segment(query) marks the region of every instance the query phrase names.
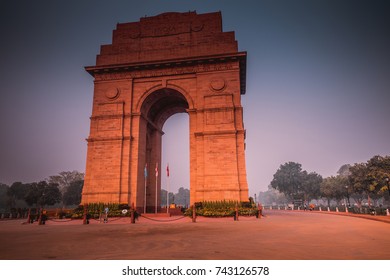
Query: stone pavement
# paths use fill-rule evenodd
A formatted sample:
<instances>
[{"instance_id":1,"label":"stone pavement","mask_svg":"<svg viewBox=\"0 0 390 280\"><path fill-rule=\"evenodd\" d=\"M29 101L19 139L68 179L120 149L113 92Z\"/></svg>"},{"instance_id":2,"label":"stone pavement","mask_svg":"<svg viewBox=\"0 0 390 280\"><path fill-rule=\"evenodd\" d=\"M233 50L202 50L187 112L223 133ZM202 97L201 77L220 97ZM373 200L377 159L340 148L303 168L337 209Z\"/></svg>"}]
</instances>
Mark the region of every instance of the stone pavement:
<instances>
[{"instance_id":1,"label":"stone pavement","mask_svg":"<svg viewBox=\"0 0 390 280\"><path fill-rule=\"evenodd\" d=\"M189 217L173 221L163 218L158 222L141 218L135 224L131 224L129 218L117 219L110 219L107 224L92 220L90 225L82 225L82 221L59 222L49 221L46 225L28 224L22 225L20 220L0 221L0 259L24 259L28 260L37 259L45 260L50 259L70 260L89 259L93 260L102 259L106 260L113 259L123 260L127 259L184 260L198 259L203 260L212 259L216 260L253 259L286 260L369 260L390 260L390 224L372 220L347 217L340 214L330 215L313 212L283 211L267 211L266 216L258 220L253 217L240 217L239 221L235 221L231 218L216 219L199 217L194 224Z\"/></svg>"}]
</instances>

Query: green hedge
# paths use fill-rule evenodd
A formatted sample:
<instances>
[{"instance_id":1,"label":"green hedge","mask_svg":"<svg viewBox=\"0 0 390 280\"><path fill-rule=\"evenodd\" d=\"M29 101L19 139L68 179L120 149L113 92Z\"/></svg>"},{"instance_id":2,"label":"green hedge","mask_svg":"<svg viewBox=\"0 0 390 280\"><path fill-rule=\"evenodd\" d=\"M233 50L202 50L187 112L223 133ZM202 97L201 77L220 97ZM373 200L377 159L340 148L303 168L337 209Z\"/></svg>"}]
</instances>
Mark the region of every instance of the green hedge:
<instances>
[{"instance_id":1,"label":"green hedge","mask_svg":"<svg viewBox=\"0 0 390 280\"><path fill-rule=\"evenodd\" d=\"M195 203L196 215L200 216L211 217L230 217L235 215L236 206L238 208L238 212L240 216L254 216L258 214L258 210L255 204L248 202L228 201L222 200L224 201L207 201ZM192 208L188 208L185 213L186 216L192 216Z\"/></svg>"},{"instance_id":2,"label":"green hedge","mask_svg":"<svg viewBox=\"0 0 390 280\"><path fill-rule=\"evenodd\" d=\"M237 206L238 212L240 216L254 216L258 215L258 210L255 204L248 202L228 201L222 200L224 201L206 201L195 203L196 215L200 216L211 217L231 217L235 215L235 210ZM130 210L125 214L121 213L123 209L129 210L130 209L129 205L125 204L111 203L107 204L101 203L93 203L87 205L88 213L89 217L97 219L102 215L104 215L104 210L107 206L109 209L108 216L111 217L130 216ZM85 206L81 205L73 210L71 214L66 217L75 219L79 218L83 218L84 212L84 207ZM188 208L184 214L187 216L192 216L192 208Z\"/></svg>"},{"instance_id":3,"label":"green hedge","mask_svg":"<svg viewBox=\"0 0 390 280\"><path fill-rule=\"evenodd\" d=\"M92 203L87 205L87 212L91 218L98 218L102 215L104 215L104 210L107 206L109 209L108 213L108 217L130 216L130 210L129 212L128 210L126 214L121 213L123 209L129 210L130 208L128 204L110 203L107 204L103 203ZM84 205L81 205L74 209L72 215L71 213L71 218L83 218L84 212Z\"/></svg>"}]
</instances>

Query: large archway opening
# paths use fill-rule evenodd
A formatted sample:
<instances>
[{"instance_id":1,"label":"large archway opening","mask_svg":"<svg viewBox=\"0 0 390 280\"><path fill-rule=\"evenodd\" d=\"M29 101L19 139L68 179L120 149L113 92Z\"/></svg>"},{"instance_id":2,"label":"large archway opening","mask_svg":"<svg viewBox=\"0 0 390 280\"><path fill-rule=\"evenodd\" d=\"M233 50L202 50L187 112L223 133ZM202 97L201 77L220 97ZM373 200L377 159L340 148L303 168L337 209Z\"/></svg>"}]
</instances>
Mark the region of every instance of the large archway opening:
<instances>
[{"instance_id":1,"label":"large archway opening","mask_svg":"<svg viewBox=\"0 0 390 280\"><path fill-rule=\"evenodd\" d=\"M190 180L189 135L189 116L185 113L178 113L169 118L164 125L163 129L164 133L162 141L163 141L162 150L162 165L165 169L162 175L162 181L161 186L162 190L161 199L162 208L173 203L175 206L187 208L190 202L189 192L190 186Z\"/></svg>"},{"instance_id":2,"label":"large archway opening","mask_svg":"<svg viewBox=\"0 0 390 280\"><path fill-rule=\"evenodd\" d=\"M166 88L162 88L151 93L146 97L142 104L141 109L142 120L141 125L145 134L145 144L143 152L145 155L145 175L145 182L144 186L139 186L137 200L141 201L140 193L143 198L142 204L144 213L156 213L161 212L161 190L165 185L165 189L169 192L170 187L168 186L171 182L167 179L166 168L171 156L172 156L171 171L173 166L179 166L183 168L182 161L187 160L187 166L189 166L188 148L189 136L188 130L189 125L188 116L186 113L189 107L188 103L184 95L177 90ZM166 121L174 115L178 116L183 115L187 115L187 135L183 136L185 132L179 133L180 129L176 126L178 123L175 117L172 118L172 124L165 127L172 131L172 144L166 143L170 147L167 151L167 156L163 162L162 151L163 147L162 143L165 132L163 130ZM173 142L179 143L187 141L187 158L180 157L181 151L175 150L175 146ZM189 179L187 179L187 186L189 189ZM189 167L186 168L189 174ZM174 185L176 187L176 180Z\"/></svg>"}]
</instances>

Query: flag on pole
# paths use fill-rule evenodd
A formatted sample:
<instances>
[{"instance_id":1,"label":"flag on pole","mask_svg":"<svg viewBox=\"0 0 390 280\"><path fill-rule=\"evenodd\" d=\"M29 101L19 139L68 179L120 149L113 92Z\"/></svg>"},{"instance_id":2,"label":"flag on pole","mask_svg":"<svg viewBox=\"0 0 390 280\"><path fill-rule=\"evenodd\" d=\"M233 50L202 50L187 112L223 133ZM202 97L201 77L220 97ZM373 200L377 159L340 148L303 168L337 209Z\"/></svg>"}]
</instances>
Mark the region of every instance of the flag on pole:
<instances>
[{"instance_id":1,"label":"flag on pole","mask_svg":"<svg viewBox=\"0 0 390 280\"><path fill-rule=\"evenodd\" d=\"M158 177L158 163L156 163L155 174L156 177Z\"/></svg>"},{"instance_id":2,"label":"flag on pole","mask_svg":"<svg viewBox=\"0 0 390 280\"><path fill-rule=\"evenodd\" d=\"M147 170L147 163L146 164L145 163L144 174L145 179L148 175Z\"/></svg>"},{"instance_id":3,"label":"flag on pole","mask_svg":"<svg viewBox=\"0 0 390 280\"><path fill-rule=\"evenodd\" d=\"M169 164L167 164L167 177L169 177Z\"/></svg>"}]
</instances>

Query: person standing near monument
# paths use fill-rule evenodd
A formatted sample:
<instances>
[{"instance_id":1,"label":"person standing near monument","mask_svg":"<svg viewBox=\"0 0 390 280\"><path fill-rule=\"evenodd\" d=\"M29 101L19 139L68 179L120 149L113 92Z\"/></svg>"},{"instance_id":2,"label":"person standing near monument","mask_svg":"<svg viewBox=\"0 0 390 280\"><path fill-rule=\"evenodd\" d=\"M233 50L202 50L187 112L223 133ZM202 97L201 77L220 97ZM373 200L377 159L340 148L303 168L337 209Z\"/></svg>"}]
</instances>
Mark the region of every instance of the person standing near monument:
<instances>
[{"instance_id":1,"label":"person standing near monument","mask_svg":"<svg viewBox=\"0 0 390 280\"><path fill-rule=\"evenodd\" d=\"M105 213L104 222L105 223L109 222L108 221L108 215L109 209L107 206L104 210Z\"/></svg>"}]
</instances>

